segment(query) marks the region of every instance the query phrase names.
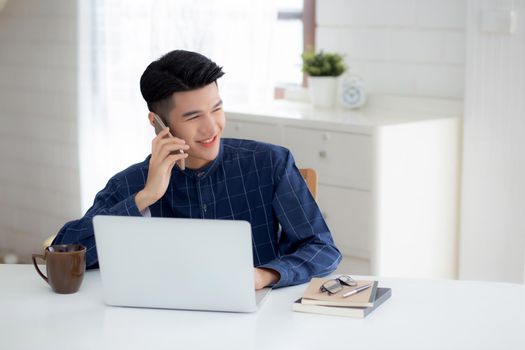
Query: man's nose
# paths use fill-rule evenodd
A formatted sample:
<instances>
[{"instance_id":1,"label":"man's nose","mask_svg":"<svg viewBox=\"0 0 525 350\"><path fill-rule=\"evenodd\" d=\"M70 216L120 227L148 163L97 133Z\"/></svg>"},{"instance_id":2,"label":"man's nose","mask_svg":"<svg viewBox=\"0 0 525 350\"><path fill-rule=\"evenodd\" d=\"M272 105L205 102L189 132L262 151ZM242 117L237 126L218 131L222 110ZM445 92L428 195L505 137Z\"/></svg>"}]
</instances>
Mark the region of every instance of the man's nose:
<instances>
[{"instance_id":1,"label":"man's nose","mask_svg":"<svg viewBox=\"0 0 525 350\"><path fill-rule=\"evenodd\" d=\"M201 125L200 131L205 134L207 134L211 136L211 134L215 134L217 130L217 123L214 117L211 113L206 113L203 117L203 121Z\"/></svg>"}]
</instances>

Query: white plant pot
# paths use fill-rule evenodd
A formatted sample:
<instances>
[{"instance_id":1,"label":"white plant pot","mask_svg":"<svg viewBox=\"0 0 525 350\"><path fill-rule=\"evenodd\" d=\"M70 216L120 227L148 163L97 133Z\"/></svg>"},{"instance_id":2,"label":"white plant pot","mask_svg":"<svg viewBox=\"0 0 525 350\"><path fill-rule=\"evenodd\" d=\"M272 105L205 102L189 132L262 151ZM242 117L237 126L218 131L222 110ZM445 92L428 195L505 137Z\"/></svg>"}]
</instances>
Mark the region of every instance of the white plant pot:
<instances>
[{"instance_id":1,"label":"white plant pot","mask_svg":"<svg viewBox=\"0 0 525 350\"><path fill-rule=\"evenodd\" d=\"M310 99L312 104L316 107L320 107L327 108L333 107L336 100L337 82L337 77L318 77L308 76Z\"/></svg>"}]
</instances>

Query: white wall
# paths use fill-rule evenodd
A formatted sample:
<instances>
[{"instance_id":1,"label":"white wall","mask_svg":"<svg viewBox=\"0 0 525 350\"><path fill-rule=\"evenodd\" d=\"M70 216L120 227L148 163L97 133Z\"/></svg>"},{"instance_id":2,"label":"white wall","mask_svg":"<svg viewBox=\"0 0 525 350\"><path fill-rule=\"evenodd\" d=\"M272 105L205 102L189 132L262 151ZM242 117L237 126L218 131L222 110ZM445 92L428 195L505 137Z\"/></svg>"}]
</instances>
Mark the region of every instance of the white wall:
<instances>
[{"instance_id":1,"label":"white wall","mask_svg":"<svg viewBox=\"0 0 525 350\"><path fill-rule=\"evenodd\" d=\"M317 26L316 37L318 50L334 51L345 54L351 73L357 74L364 78L369 92L379 94L388 94L437 97L462 99L464 87L465 18L466 0L317 0L316 17Z\"/></svg>"},{"instance_id":2,"label":"white wall","mask_svg":"<svg viewBox=\"0 0 525 350\"><path fill-rule=\"evenodd\" d=\"M468 0L466 95L465 99L463 179L460 252L460 278L522 282L524 277L525 215L525 102L525 0L507 1L484 1ZM518 25L515 35L492 34L480 32L481 11L497 8L509 9L513 6L517 13Z\"/></svg>"},{"instance_id":3,"label":"white wall","mask_svg":"<svg viewBox=\"0 0 525 350\"><path fill-rule=\"evenodd\" d=\"M30 261L30 253L39 251L41 242L51 234L55 234L64 222L80 215L79 181L78 170L77 116L77 2L69 0L9 0L0 15L0 239L0 255L10 252L18 253L22 261Z\"/></svg>"}]
</instances>

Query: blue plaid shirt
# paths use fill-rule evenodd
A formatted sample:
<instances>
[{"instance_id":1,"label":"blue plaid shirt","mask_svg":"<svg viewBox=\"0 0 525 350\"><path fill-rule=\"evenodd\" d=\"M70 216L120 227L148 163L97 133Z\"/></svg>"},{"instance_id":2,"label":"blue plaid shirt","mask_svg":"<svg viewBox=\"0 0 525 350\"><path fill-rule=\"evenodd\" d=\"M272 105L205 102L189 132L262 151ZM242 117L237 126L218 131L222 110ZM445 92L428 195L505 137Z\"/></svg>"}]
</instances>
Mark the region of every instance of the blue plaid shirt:
<instances>
[{"instance_id":1,"label":"blue plaid shirt","mask_svg":"<svg viewBox=\"0 0 525 350\"><path fill-rule=\"evenodd\" d=\"M330 232L289 151L283 147L252 141L233 139L222 139L218 157L206 167L197 170L187 169L183 172L174 166L168 188L164 196L149 207L151 216L237 220L245 220L251 223L252 233L254 266L273 269L280 273L280 280L273 287L280 287L308 282L311 277L325 275L334 271L341 259L341 254L335 246ZM150 155L141 163L135 164L111 178L105 188L97 194L93 205L80 220L68 222L60 231L53 244L80 243L88 248L86 258L88 268L98 267L98 261L91 218L96 215L141 216L134 199L136 193L144 188L147 176Z\"/></svg>"}]
</instances>

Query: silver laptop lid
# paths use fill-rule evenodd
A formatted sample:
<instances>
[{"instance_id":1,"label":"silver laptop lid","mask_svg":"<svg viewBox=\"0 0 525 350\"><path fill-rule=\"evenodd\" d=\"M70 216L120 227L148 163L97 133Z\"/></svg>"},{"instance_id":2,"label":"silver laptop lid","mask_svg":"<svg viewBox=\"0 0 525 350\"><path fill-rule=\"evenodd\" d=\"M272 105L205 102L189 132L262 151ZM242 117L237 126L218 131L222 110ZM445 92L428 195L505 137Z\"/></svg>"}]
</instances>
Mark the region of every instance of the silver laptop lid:
<instances>
[{"instance_id":1,"label":"silver laptop lid","mask_svg":"<svg viewBox=\"0 0 525 350\"><path fill-rule=\"evenodd\" d=\"M245 221L131 217L119 216L95 216L93 222L105 303L109 305L143 307L201 310L251 312L256 310L253 269L251 226Z\"/></svg>"}]
</instances>

